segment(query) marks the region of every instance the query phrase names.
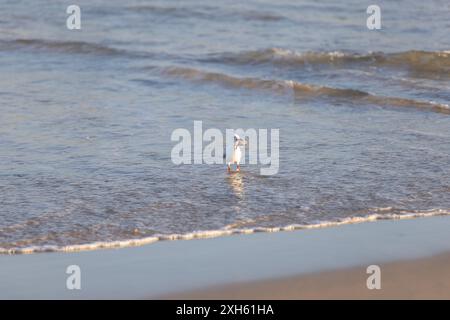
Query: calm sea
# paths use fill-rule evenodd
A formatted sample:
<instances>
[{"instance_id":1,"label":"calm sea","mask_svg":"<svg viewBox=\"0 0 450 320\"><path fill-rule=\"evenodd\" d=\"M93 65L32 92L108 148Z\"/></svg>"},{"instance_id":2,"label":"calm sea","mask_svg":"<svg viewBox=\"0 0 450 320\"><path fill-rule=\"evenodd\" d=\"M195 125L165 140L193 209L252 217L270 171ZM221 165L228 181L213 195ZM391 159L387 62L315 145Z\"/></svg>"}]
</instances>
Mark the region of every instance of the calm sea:
<instances>
[{"instance_id":1,"label":"calm sea","mask_svg":"<svg viewBox=\"0 0 450 320\"><path fill-rule=\"evenodd\" d=\"M32 1L2 0L0 4L0 195L0 252L29 252L131 245L166 239L187 238L244 232L302 228L375 219L385 219L450 213L450 5L448 1L376 1L381 9L381 31L366 28L367 8L374 1L263 1L136 1L76 0L81 9L81 30L68 30L66 8L75 1ZM202 120L204 128L276 128L280 129L280 165L278 175L262 176L258 165L243 165L240 173L228 175L224 165L174 165L171 160L171 133L178 128L193 130L193 120Z\"/></svg>"}]
</instances>

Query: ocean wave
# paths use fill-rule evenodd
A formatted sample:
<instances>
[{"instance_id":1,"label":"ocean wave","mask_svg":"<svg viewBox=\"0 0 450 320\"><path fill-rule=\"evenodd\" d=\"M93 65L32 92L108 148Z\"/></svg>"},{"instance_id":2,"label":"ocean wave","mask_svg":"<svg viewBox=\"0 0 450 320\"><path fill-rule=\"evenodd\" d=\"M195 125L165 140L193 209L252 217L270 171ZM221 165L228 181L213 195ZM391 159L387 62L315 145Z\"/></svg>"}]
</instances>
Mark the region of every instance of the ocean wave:
<instances>
[{"instance_id":1,"label":"ocean wave","mask_svg":"<svg viewBox=\"0 0 450 320\"><path fill-rule=\"evenodd\" d=\"M416 72L429 73L433 73L446 76L450 75L450 51L436 51L432 52L413 50L396 53L390 53L376 52L364 54L352 53L339 51L325 52L299 52L277 48L269 48L260 50L248 51L237 53L224 53L212 54L201 61L210 62L245 65L256 65L269 63L275 65L296 67L310 65L325 65L338 66L361 63L365 63L372 66L405 67Z\"/></svg>"},{"instance_id":2,"label":"ocean wave","mask_svg":"<svg viewBox=\"0 0 450 320\"><path fill-rule=\"evenodd\" d=\"M192 19L193 17L203 19L213 20L222 19L229 19L238 18L242 19L269 22L286 19L286 17L268 11L248 10L241 8L239 10L235 10L228 8L223 8L220 10L213 6L198 6L194 7L186 6L169 6L145 4L143 5L135 5L127 7L127 10L140 13L141 14L152 14L156 16L165 16L175 18L183 18Z\"/></svg>"},{"instance_id":3,"label":"ocean wave","mask_svg":"<svg viewBox=\"0 0 450 320\"><path fill-rule=\"evenodd\" d=\"M376 95L361 90L344 88L336 88L302 83L290 80L284 80L264 79L248 77L242 78L228 75L221 73L204 71L197 69L182 67L170 67L163 70L163 74L189 80L212 84L216 84L231 88L264 90L276 93L287 93L292 94L299 99L304 98L308 99L315 98L329 98L349 100L389 107L409 107L446 114L450 114L450 106L432 101L425 101L396 97L388 97Z\"/></svg>"},{"instance_id":4,"label":"ocean wave","mask_svg":"<svg viewBox=\"0 0 450 320\"><path fill-rule=\"evenodd\" d=\"M140 13L149 13L154 14L159 16L163 15L167 15L180 18L184 18L184 17L188 18L193 16L198 17L208 17L208 12L214 9L211 7L195 8L176 6L166 6L147 4L141 5L135 5L126 7L127 10Z\"/></svg>"},{"instance_id":5,"label":"ocean wave","mask_svg":"<svg viewBox=\"0 0 450 320\"><path fill-rule=\"evenodd\" d=\"M0 40L0 51L28 50L75 54L84 54L106 56L151 56L151 53L141 52L133 52L125 50L113 48L105 45L95 43L79 41L58 41L42 39L17 39L13 40Z\"/></svg>"},{"instance_id":6,"label":"ocean wave","mask_svg":"<svg viewBox=\"0 0 450 320\"><path fill-rule=\"evenodd\" d=\"M21 248L0 248L0 254L27 254L49 252L74 252L104 249L120 248L138 246L154 243L160 241L188 240L221 237L222 236L242 234L251 234L261 232L268 233L275 232L325 228L368 222L372 222L382 220L394 220L420 218L439 216L446 216L450 215L450 211L443 209L436 209L421 211L394 210L391 206L386 208L377 208L373 210L375 213L364 216L357 216L338 219L330 221L322 221L310 224L292 224L284 226L274 227L235 228L231 225L217 230L211 230L199 231L183 234L178 234L156 235L139 239L133 239L113 241L102 241L84 244L61 246L52 245L32 246ZM395 211L397 213L389 213Z\"/></svg>"}]
</instances>

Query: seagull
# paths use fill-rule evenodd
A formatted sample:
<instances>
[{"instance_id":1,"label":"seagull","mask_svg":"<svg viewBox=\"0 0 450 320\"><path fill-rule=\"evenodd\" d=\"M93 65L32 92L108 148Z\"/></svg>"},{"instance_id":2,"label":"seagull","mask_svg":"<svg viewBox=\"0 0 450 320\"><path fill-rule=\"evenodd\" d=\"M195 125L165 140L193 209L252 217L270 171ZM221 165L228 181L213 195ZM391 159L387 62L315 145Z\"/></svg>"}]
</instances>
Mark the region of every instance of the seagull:
<instances>
[{"instance_id":1,"label":"seagull","mask_svg":"<svg viewBox=\"0 0 450 320\"><path fill-rule=\"evenodd\" d=\"M236 163L237 167L236 171L240 171L240 162L242 155L241 146L245 146L246 142L245 140L239 137L239 135L235 134L234 135L234 142L233 146L229 146L227 149L226 154L227 172L231 172L231 165Z\"/></svg>"}]
</instances>

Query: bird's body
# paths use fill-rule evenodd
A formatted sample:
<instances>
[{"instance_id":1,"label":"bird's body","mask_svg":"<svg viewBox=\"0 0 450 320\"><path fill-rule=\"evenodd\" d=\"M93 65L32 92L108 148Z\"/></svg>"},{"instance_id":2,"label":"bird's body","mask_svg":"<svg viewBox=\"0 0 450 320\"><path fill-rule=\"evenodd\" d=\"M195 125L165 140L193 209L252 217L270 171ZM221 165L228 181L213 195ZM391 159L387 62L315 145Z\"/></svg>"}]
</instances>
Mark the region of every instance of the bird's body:
<instances>
[{"instance_id":1,"label":"bird's body","mask_svg":"<svg viewBox=\"0 0 450 320\"><path fill-rule=\"evenodd\" d=\"M241 146L245 145L245 140L241 139L236 133L234 136L234 143L233 145L228 147L226 153L226 158L227 168L228 172L231 172L231 167L234 163L237 166L236 171L240 171L240 163L242 155L242 153Z\"/></svg>"},{"instance_id":2,"label":"bird's body","mask_svg":"<svg viewBox=\"0 0 450 320\"><path fill-rule=\"evenodd\" d=\"M240 163L242 152L239 146L237 146L233 145L228 148L226 152L227 157L226 158L226 163L229 164L235 164Z\"/></svg>"}]
</instances>

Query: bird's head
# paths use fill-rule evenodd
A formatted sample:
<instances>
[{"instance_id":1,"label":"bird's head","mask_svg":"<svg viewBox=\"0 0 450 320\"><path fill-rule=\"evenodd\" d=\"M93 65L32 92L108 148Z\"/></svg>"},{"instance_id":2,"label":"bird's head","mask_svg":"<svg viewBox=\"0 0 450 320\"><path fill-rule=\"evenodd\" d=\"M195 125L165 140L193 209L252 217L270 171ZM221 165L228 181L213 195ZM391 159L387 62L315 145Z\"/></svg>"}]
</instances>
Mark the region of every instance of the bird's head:
<instances>
[{"instance_id":1,"label":"bird's head","mask_svg":"<svg viewBox=\"0 0 450 320\"><path fill-rule=\"evenodd\" d=\"M239 135L235 134L234 135L234 143L235 147L242 146L244 146L246 143L245 139L241 138Z\"/></svg>"}]
</instances>

